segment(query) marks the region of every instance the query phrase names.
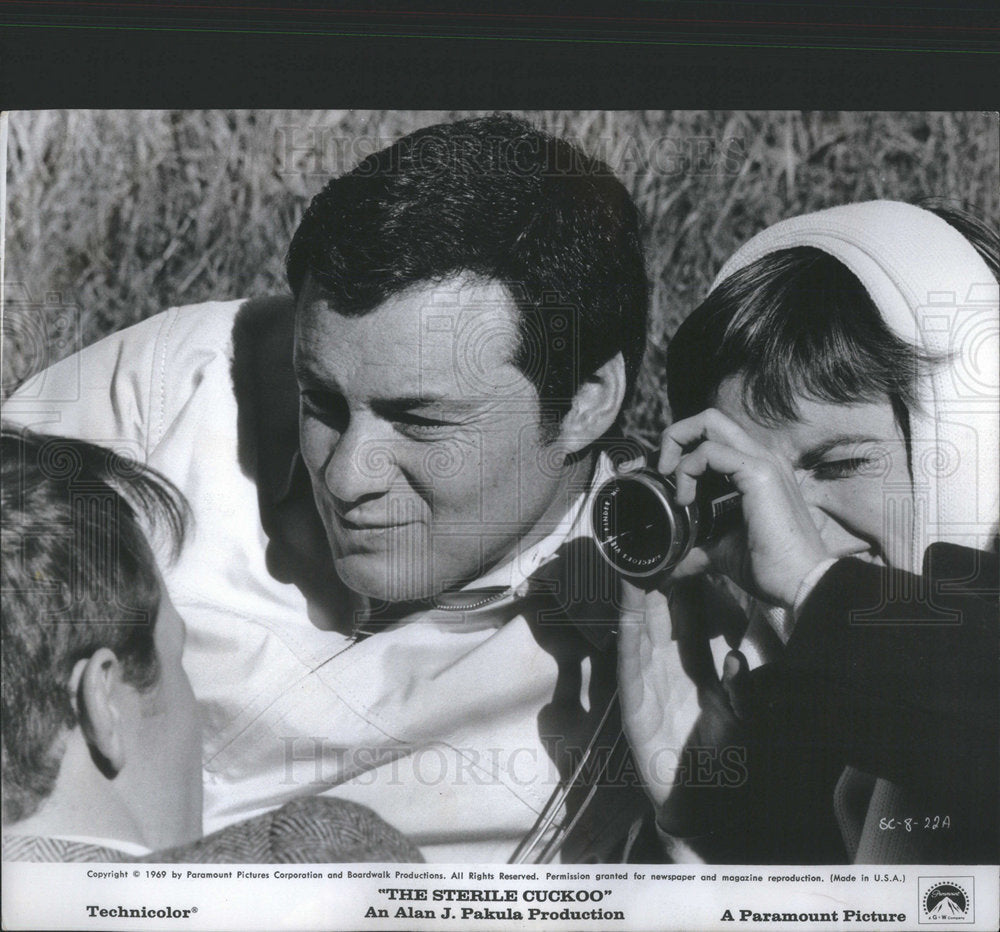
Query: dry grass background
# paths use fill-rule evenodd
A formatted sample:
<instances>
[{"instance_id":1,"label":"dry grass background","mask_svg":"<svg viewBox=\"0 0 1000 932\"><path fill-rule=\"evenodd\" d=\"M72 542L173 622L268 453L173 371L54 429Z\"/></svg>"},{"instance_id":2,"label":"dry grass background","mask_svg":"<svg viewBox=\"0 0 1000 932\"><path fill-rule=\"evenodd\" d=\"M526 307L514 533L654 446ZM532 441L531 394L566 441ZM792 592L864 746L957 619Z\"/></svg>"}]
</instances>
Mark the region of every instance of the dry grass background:
<instances>
[{"instance_id":1,"label":"dry grass background","mask_svg":"<svg viewBox=\"0 0 1000 932\"><path fill-rule=\"evenodd\" d=\"M290 237L309 199L329 177L352 167L362 156L421 126L469 114L446 111L109 111L42 111L11 114L9 136L4 395L35 370L83 345L173 305L287 290L281 268ZM764 226L797 213L871 198L918 199L939 196L997 222L1000 193L1000 137L996 113L921 113L532 111L521 114L551 132L571 138L608 161L631 190L645 218L653 297L650 349L631 416L633 427L647 433L660 427L667 416L661 391L664 348L674 329L705 292L716 270L735 247Z\"/></svg>"}]
</instances>

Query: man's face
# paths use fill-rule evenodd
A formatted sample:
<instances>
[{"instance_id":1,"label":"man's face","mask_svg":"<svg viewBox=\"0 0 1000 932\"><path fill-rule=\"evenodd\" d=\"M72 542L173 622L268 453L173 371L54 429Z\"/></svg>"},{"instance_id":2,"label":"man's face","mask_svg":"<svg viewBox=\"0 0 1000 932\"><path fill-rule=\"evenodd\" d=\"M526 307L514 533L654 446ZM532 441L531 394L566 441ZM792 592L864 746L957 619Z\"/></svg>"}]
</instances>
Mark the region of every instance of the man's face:
<instances>
[{"instance_id":1,"label":"man's face","mask_svg":"<svg viewBox=\"0 0 1000 932\"><path fill-rule=\"evenodd\" d=\"M340 578L358 593L390 601L425 598L471 581L509 555L518 541L545 532L549 517L562 511L563 463L542 440L538 395L534 386L510 360L517 341L517 309L502 285L457 277L440 283L416 286L393 297L366 315L350 318L337 313L321 290L307 280L296 315L295 364L300 390L300 446Z\"/></svg>"},{"instance_id":2,"label":"man's face","mask_svg":"<svg viewBox=\"0 0 1000 932\"><path fill-rule=\"evenodd\" d=\"M800 418L773 426L762 425L747 412L742 403L742 379L737 376L724 380L716 395L715 406L745 429L753 438L787 460L795 472L803 495L828 550L837 557L851 556L908 569L913 531L913 494L905 442L889 399L846 405L805 398L796 399Z\"/></svg>"}]
</instances>

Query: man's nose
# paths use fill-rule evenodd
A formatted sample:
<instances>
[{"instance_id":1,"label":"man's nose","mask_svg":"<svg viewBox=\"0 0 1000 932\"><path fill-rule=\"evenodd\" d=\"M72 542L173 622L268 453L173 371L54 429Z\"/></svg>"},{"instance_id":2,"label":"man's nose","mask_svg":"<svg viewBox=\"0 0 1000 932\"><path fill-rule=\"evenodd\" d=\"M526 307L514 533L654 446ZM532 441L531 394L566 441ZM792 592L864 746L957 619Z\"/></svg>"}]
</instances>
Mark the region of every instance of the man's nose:
<instances>
[{"instance_id":1,"label":"man's nose","mask_svg":"<svg viewBox=\"0 0 1000 932\"><path fill-rule=\"evenodd\" d=\"M345 506L350 506L362 500L384 494L389 489L396 471L396 460L391 439L378 431L377 426L356 418L340 436L335 444L324 469L324 483L328 491Z\"/></svg>"}]
</instances>

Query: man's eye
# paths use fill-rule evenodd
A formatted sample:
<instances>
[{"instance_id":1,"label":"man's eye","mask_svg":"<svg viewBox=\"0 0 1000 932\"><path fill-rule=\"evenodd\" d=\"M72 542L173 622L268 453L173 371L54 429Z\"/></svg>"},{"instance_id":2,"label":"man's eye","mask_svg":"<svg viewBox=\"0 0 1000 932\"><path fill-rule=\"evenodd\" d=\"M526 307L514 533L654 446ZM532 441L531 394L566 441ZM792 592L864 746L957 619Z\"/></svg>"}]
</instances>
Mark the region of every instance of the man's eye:
<instances>
[{"instance_id":1,"label":"man's eye","mask_svg":"<svg viewBox=\"0 0 1000 932\"><path fill-rule=\"evenodd\" d=\"M872 457L856 457L820 463L813 468L814 475L820 479L832 479L845 478L866 472L871 469L873 462Z\"/></svg>"},{"instance_id":2,"label":"man's eye","mask_svg":"<svg viewBox=\"0 0 1000 932\"><path fill-rule=\"evenodd\" d=\"M323 403L323 399L320 398L318 393L310 391L304 391L300 393L300 399L303 409L313 414L320 414L326 410Z\"/></svg>"},{"instance_id":3,"label":"man's eye","mask_svg":"<svg viewBox=\"0 0 1000 932\"><path fill-rule=\"evenodd\" d=\"M426 418L413 414L400 414L393 419L398 431L411 436L419 436L430 435L452 426L449 422Z\"/></svg>"},{"instance_id":4,"label":"man's eye","mask_svg":"<svg viewBox=\"0 0 1000 932\"><path fill-rule=\"evenodd\" d=\"M341 396L333 393L313 390L305 390L299 393L303 412L325 423L330 424L341 429L347 420L347 410L346 403Z\"/></svg>"}]
</instances>

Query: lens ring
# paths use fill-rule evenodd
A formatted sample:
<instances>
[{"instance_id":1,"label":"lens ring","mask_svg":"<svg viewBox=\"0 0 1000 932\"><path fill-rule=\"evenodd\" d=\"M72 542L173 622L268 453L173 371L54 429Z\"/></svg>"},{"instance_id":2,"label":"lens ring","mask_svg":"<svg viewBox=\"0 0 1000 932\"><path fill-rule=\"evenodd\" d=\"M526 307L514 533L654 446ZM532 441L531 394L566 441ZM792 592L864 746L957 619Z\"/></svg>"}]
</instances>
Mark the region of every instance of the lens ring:
<instances>
[{"instance_id":1,"label":"lens ring","mask_svg":"<svg viewBox=\"0 0 1000 932\"><path fill-rule=\"evenodd\" d=\"M618 572L627 577L644 578L659 574L675 565L690 548L690 515L674 503L671 483L660 474L647 470L611 478L599 488L593 500L592 519L595 540L602 557Z\"/></svg>"}]
</instances>

